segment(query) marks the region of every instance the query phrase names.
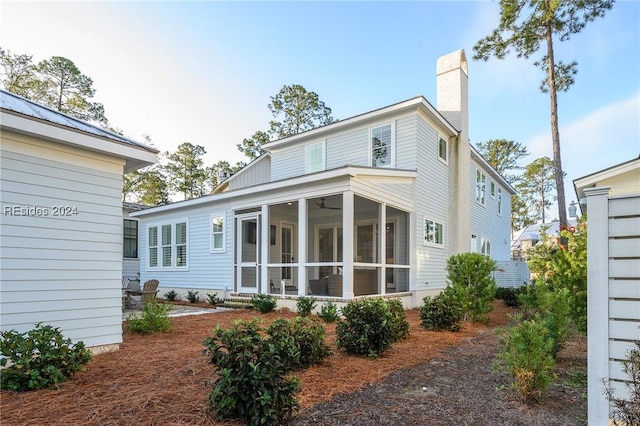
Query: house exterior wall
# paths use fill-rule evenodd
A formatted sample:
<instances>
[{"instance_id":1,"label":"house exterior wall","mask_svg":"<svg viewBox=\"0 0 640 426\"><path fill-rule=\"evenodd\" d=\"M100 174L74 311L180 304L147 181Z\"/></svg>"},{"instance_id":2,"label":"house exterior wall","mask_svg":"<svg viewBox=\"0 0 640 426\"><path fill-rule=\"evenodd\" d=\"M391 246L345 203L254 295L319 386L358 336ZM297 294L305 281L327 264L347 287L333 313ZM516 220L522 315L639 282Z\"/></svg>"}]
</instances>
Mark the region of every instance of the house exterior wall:
<instances>
[{"instance_id":1,"label":"house exterior wall","mask_svg":"<svg viewBox=\"0 0 640 426\"><path fill-rule=\"evenodd\" d=\"M237 189L269 182L271 179L271 156L267 156L258 160L252 165L236 175L229 182L229 190Z\"/></svg>"},{"instance_id":2,"label":"house exterior wall","mask_svg":"<svg viewBox=\"0 0 640 426\"><path fill-rule=\"evenodd\" d=\"M448 203L449 196L448 165L440 160L438 154L438 131L422 117L417 117L416 123L417 131L415 147L411 157L416 158L418 178L416 178L414 215L415 225L416 272L416 287L417 291L438 290L446 287L446 261L449 256L450 228L456 224L450 223ZM444 225L443 236L443 242L441 246L425 243L425 219L435 221ZM417 300L421 300L420 294Z\"/></svg>"},{"instance_id":3,"label":"house exterior wall","mask_svg":"<svg viewBox=\"0 0 640 426\"><path fill-rule=\"evenodd\" d=\"M603 380L610 385L616 398L629 398L629 391L624 382L631 378L624 372L620 360L625 358L639 337L640 315L640 194L609 196L610 187L597 187L583 190L587 198L588 218L587 249L588 353L588 377L589 425L608 424L610 406L603 392Z\"/></svg>"},{"instance_id":4,"label":"house exterior wall","mask_svg":"<svg viewBox=\"0 0 640 426\"><path fill-rule=\"evenodd\" d=\"M63 334L75 341L81 340L90 347L121 343L122 215L122 177L124 160L4 130L0 131L1 148L0 153L0 193L2 202L0 256L2 295L0 321L2 330L15 329L22 332L32 328L37 321L61 328ZM15 214L10 211L15 206L40 208L39 212L34 211Z\"/></svg>"},{"instance_id":5,"label":"house exterior wall","mask_svg":"<svg viewBox=\"0 0 640 426\"><path fill-rule=\"evenodd\" d=\"M607 179L603 179L602 181L598 182L597 187L611 187L611 195L626 194L640 194L640 168L636 168L628 172L620 174Z\"/></svg>"},{"instance_id":6,"label":"house exterior wall","mask_svg":"<svg viewBox=\"0 0 640 426\"><path fill-rule=\"evenodd\" d=\"M495 261L506 261L511 258L510 245L510 223L511 199L510 194L504 186L500 185L483 165L476 161L471 160L469 185L471 189L470 200L471 211L469 240L471 241L471 234L476 236L477 245L475 249L471 247L472 252L481 252L481 243L483 238L488 238L491 243L490 255ZM486 177L485 204L476 201L476 173L479 169ZM502 190L502 200L501 215L498 211L498 189ZM496 187L496 195L492 196L490 192L492 181Z\"/></svg>"}]
</instances>

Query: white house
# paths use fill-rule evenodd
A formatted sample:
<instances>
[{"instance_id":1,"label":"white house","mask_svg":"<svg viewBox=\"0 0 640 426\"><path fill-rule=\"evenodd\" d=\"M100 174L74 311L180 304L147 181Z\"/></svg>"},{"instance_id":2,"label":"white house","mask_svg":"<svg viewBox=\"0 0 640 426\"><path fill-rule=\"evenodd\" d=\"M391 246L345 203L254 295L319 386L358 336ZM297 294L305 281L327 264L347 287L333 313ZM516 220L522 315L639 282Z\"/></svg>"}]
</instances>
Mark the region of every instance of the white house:
<instances>
[{"instance_id":1,"label":"white house","mask_svg":"<svg viewBox=\"0 0 640 426\"><path fill-rule=\"evenodd\" d=\"M588 272L587 305L588 331L588 424L596 426L608 424L610 405L603 393L604 388L603 381L609 384L618 398L630 398L629 389L624 385L630 378L623 370L622 360L626 358L630 350L634 348L634 341L640 340L640 157L631 160L574 180L574 186L584 213L587 213L587 266Z\"/></svg>"},{"instance_id":2,"label":"white house","mask_svg":"<svg viewBox=\"0 0 640 426\"><path fill-rule=\"evenodd\" d=\"M5 91L0 91L0 197L2 213L0 219L0 326L2 330L15 329L22 332L31 329L38 321L60 328L64 335L76 341L80 340L97 351L116 347L122 341L121 310L121 288L123 265L123 229L122 174L152 164L156 158L157 150L40 105Z\"/></svg>"},{"instance_id":3,"label":"white house","mask_svg":"<svg viewBox=\"0 0 640 426\"><path fill-rule=\"evenodd\" d=\"M469 145L468 127L467 62L462 49L437 59L437 108L420 96L263 145L267 153L221 184L211 195L131 213L141 219L140 273L143 280L158 278L162 290L217 292L222 296L231 293L267 293L279 296L281 306L294 305L296 297L308 295L341 303L358 296L389 295L401 298L406 306L417 306L424 295L436 293L446 285L446 260L453 254L470 251L484 252L500 262L510 260L510 199L515 190Z\"/></svg>"}]
</instances>

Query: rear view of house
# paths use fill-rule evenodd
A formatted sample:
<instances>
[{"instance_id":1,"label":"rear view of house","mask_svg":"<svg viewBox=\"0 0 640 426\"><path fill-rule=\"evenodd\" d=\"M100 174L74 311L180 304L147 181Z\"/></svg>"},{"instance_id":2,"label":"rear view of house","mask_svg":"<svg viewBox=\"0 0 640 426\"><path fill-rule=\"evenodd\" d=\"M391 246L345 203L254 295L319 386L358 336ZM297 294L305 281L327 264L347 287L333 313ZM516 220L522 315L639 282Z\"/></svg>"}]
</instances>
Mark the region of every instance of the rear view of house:
<instances>
[{"instance_id":1,"label":"rear view of house","mask_svg":"<svg viewBox=\"0 0 640 426\"><path fill-rule=\"evenodd\" d=\"M155 162L156 150L45 107L5 91L0 91L0 198L1 202L0 227L0 300L0 321L2 330L14 329L23 332L40 322L60 327L65 337L84 341L87 346L108 348L116 346L122 341L121 310L121 290L123 259L122 174Z\"/></svg>"},{"instance_id":2,"label":"rear view of house","mask_svg":"<svg viewBox=\"0 0 640 426\"><path fill-rule=\"evenodd\" d=\"M468 251L482 252L498 260L509 261L510 197L514 189L470 146L468 128L467 62L464 51L456 51L437 60L438 108L420 96L263 145L267 153L224 182L209 196L131 213L132 217L140 218L140 264L142 280L158 278L163 289L172 289L184 294L188 288L221 295L267 293L278 297L282 305L293 304L298 296L312 296L341 303L360 296L382 295L401 298L406 306L417 306L424 295L437 293L446 286L446 260L451 255Z\"/></svg>"}]
</instances>

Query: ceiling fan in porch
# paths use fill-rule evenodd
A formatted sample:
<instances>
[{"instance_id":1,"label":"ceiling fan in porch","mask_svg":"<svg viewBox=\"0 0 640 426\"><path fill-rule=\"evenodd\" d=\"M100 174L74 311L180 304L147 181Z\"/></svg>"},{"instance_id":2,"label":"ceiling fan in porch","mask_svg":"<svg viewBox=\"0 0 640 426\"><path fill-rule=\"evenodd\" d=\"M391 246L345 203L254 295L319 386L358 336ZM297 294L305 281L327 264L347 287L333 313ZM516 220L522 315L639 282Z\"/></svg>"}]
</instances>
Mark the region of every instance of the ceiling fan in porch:
<instances>
[{"instance_id":1,"label":"ceiling fan in porch","mask_svg":"<svg viewBox=\"0 0 640 426\"><path fill-rule=\"evenodd\" d=\"M341 207L330 207L325 205L325 197L321 197L320 199L320 203L314 203L321 209L340 210L341 210Z\"/></svg>"}]
</instances>

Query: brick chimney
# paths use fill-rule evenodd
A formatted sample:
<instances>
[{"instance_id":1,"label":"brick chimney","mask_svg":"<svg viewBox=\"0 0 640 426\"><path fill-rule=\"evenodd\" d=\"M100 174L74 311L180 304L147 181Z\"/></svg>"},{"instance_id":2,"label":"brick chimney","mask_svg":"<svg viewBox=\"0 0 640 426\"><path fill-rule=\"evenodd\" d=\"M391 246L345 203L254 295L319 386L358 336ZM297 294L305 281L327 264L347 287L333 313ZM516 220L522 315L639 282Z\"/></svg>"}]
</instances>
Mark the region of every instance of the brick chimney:
<instances>
[{"instance_id":1,"label":"brick chimney","mask_svg":"<svg viewBox=\"0 0 640 426\"><path fill-rule=\"evenodd\" d=\"M437 103L436 108L460 133L457 138L452 138L449 142L449 209L451 213L448 219L449 243L449 255L470 251L470 219L471 185L470 166L471 152L469 144L468 121L468 72L465 52L462 49L437 58Z\"/></svg>"}]
</instances>

